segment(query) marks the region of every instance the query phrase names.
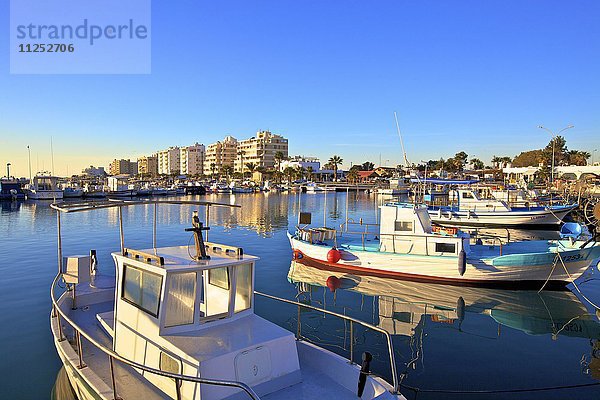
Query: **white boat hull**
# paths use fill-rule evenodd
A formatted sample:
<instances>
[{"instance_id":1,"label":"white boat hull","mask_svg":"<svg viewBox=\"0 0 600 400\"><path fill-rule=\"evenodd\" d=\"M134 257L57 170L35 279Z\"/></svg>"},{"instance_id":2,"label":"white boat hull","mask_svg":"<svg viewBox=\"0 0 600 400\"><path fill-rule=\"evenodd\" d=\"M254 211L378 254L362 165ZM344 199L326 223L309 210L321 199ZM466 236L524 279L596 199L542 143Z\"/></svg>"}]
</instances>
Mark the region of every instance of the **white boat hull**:
<instances>
[{"instance_id":1,"label":"white boat hull","mask_svg":"<svg viewBox=\"0 0 600 400\"><path fill-rule=\"evenodd\" d=\"M318 263L343 270L371 273L377 276L395 278L423 282L441 283L455 285L517 288L522 287L532 287L541 288L547 280L547 287L555 288L562 287L579 277L600 254L600 246L594 246L560 252L568 274L560 261L554 254L537 253L501 256L499 246L497 257L491 258L483 258L467 257L466 270L462 276L459 271L459 258L455 256L439 256L404 254L382 251L350 250L340 246L341 260L336 263L327 262L327 255L332 246L313 244L299 239L288 233L289 240L296 256L308 257Z\"/></svg>"},{"instance_id":2,"label":"white boat hull","mask_svg":"<svg viewBox=\"0 0 600 400\"><path fill-rule=\"evenodd\" d=\"M62 190L28 190L26 193L28 199L35 200L49 200L60 199L64 198Z\"/></svg>"},{"instance_id":3,"label":"white boat hull","mask_svg":"<svg viewBox=\"0 0 600 400\"><path fill-rule=\"evenodd\" d=\"M549 210L521 211L504 211L500 212L486 211L473 211L467 210L463 211L437 210L429 210L429 214L432 222L440 225L453 226L503 226L526 225L559 225L563 219L574 207L553 211Z\"/></svg>"}]
</instances>

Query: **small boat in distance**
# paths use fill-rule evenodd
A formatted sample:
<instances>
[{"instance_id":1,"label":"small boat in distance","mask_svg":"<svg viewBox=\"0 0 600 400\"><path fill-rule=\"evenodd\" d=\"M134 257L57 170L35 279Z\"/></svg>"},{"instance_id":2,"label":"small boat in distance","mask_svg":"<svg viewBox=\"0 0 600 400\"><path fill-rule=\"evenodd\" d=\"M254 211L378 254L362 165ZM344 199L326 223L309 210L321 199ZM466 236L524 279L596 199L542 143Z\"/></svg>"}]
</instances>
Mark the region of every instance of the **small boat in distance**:
<instances>
[{"instance_id":1,"label":"small boat in distance","mask_svg":"<svg viewBox=\"0 0 600 400\"><path fill-rule=\"evenodd\" d=\"M288 235L295 257L308 257L338 270L367 272L377 276L394 277L407 280L455 285L516 288L523 287L546 288L562 288L582 274L600 254L600 244L580 231L580 234L553 241L496 242L490 246L477 241L472 243L470 235L455 228L446 228L433 224L426 206L401 203L390 203L380 207L380 217L381 225L346 222L340 232L330 228L309 228L309 216L301 215L302 226L298 226L295 232ZM349 226L360 231L349 232ZM379 231L368 231L376 225Z\"/></svg>"},{"instance_id":2,"label":"small boat in distance","mask_svg":"<svg viewBox=\"0 0 600 400\"><path fill-rule=\"evenodd\" d=\"M151 201L116 201L89 203L61 203L51 205L59 213L58 224L59 273L54 279L51 292L53 308L50 324L55 346L71 383L80 399L152 399L219 400L248 399L287 400L293 398L312 398L406 400L400 393L391 337L385 330L355 319L294 301L254 292L255 270L258 258L244 253L242 248L204 241L203 232L209 229L200 222L197 210L192 215L192 227L184 230L191 233L195 246L191 248L184 239L181 246L157 247L154 238L153 249L134 250L125 246L124 230L120 229L121 250L111 253L116 269L116 275L104 275L98 270L95 251L91 250L89 256L65 256L61 243L61 214L89 211L106 208L119 208L119 225L122 229L122 207L158 204L207 207L206 216L210 207L236 207L231 205L196 201L155 200ZM301 331L301 308L324 313L381 333L386 338L393 386L370 372L371 354L364 352L362 367L354 363L353 345L349 360L303 338ZM296 334L255 314L254 310L257 294L266 302L277 301L294 306L291 313L299 319ZM57 297L58 285L64 281L68 289Z\"/></svg>"}]
</instances>

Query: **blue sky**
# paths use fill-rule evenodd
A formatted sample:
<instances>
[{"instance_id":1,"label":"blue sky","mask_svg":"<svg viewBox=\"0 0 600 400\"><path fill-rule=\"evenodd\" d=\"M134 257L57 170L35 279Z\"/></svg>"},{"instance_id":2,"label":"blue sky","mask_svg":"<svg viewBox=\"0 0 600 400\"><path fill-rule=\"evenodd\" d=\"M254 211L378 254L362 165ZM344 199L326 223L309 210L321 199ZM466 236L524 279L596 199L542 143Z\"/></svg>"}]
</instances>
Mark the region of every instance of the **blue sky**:
<instances>
[{"instance_id":1,"label":"blue sky","mask_svg":"<svg viewBox=\"0 0 600 400\"><path fill-rule=\"evenodd\" d=\"M327 158L338 153L347 165L368 161L392 164L401 162L400 146L392 113L397 110L409 160L446 158L461 150L488 162L492 155L515 156L519 151L543 147L551 137L535 126L542 124L556 131L571 123L576 127L566 132L568 148L592 151L600 146L600 34L600 1L400 1L287 1L204 1L192 0L152 1L152 73L148 75L9 75L8 0L0 3L0 55L0 163L12 162L14 174L27 176L27 145L31 145L33 169L50 169L50 136L54 144L55 173L75 173L88 164L107 166L113 158L133 158L173 145L186 145L194 142L211 143L229 134L239 138L251 137L257 129L269 129L290 138L290 153Z\"/></svg>"}]
</instances>

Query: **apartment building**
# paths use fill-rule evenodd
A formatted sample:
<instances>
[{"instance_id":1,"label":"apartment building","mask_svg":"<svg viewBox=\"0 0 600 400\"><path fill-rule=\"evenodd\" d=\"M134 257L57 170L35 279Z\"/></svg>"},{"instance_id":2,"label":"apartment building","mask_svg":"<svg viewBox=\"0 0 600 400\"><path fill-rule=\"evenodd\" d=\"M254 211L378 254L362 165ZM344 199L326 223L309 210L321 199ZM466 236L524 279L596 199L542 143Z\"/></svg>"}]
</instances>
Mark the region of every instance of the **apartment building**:
<instances>
[{"instance_id":1,"label":"apartment building","mask_svg":"<svg viewBox=\"0 0 600 400\"><path fill-rule=\"evenodd\" d=\"M137 162L138 168L138 174L152 177L156 177L158 174L158 155L153 155L151 156L145 156L138 158Z\"/></svg>"},{"instance_id":2,"label":"apartment building","mask_svg":"<svg viewBox=\"0 0 600 400\"><path fill-rule=\"evenodd\" d=\"M258 131L255 136L245 140L239 141L234 166L236 172L240 172L249 171L245 164L252 163L257 167L272 168L276 167L275 154L280 151L286 159L288 155L288 139L278 135L274 134L269 131Z\"/></svg>"},{"instance_id":3,"label":"apartment building","mask_svg":"<svg viewBox=\"0 0 600 400\"><path fill-rule=\"evenodd\" d=\"M204 163L204 170L207 175L220 172L224 166L229 166L234 167L237 155L238 142L237 139L231 136L226 136L223 140L209 145L206 147Z\"/></svg>"},{"instance_id":4,"label":"apartment building","mask_svg":"<svg viewBox=\"0 0 600 400\"><path fill-rule=\"evenodd\" d=\"M190 146L180 148L180 173L191 176L196 175L202 176L204 172L205 150L205 146L202 144L196 143Z\"/></svg>"},{"instance_id":5,"label":"apartment building","mask_svg":"<svg viewBox=\"0 0 600 400\"><path fill-rule=\"evenodd\" d=\"M137 174L137 162L132 162L128 159L114 159L109 165L109 175L117 175L126 174L133 175Z\"/></svg>"},{"instance_id":6,"label":"apartment building","mask_svg":"<svg viewBox=\"0 0 600 400\"><path fill-rule=\"evenodd\" d=\"M158 159L158 174L180 174L180 147L170 147L165 150L159 151L157 155Z\"/></svg>"}]
</instances>

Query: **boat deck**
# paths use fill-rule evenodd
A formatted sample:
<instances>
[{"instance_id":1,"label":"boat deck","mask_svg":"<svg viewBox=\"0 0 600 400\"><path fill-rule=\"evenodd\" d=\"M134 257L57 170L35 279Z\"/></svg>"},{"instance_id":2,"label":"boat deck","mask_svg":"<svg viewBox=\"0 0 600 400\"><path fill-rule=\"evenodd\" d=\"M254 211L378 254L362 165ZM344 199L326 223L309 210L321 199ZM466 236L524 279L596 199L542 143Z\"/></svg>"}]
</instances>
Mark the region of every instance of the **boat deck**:
<instances>
[{"instance_id":1,"label":"boat deck","mask_svg":"<svg viewBox=\"0 0 600 400\"><path fill-rule=\"evenodd\" d=\"M141 398L145 400L163 399L166 397L164 393L152 385L147 382L145 378L132 368L115 361L114 365L115 369L115 377L118 396L124 399ZM109 301L90 305L70 311L70 316L82 329L100 343L109 348L112 348L112 337L109 336L100 325L95 315L113 311L113 302ZM82 337L83 352L85 364L108 386L112 388L109 360L108 356Z\"/></svg>"},{"instance_id":2,"label":"boat deck","mask_svg":"<svg viewBox=\"0 0 600 400\"><path fill-rule=\"evenodd\" d=\"M345 399L356 399L357 395L332 379L300 357L299 358L302 376L302 382L296 384L273 393L261 396L262 399L271 400L289 400L317 398L326 398L330 400ZM70 311L70 316L73 320L78 325L97 341L107 347L112 349L112 338L106 330L111 328L110 321L106 319L113 312L113 301L108 301L82 307ZM115 361L115 374L117 393L123 399L141 398L145 400L164 399L169 397L149 382L138 372L132 368ZM108 387L112 387L109 362L108 356L96 348L86 339L82 338L84 362ZM72 338L72 331L68 328L65 333ZM104 316L104 327L97 315ZM75 343L72 348L76 348Z\"/></svg>"}]
</instances>

